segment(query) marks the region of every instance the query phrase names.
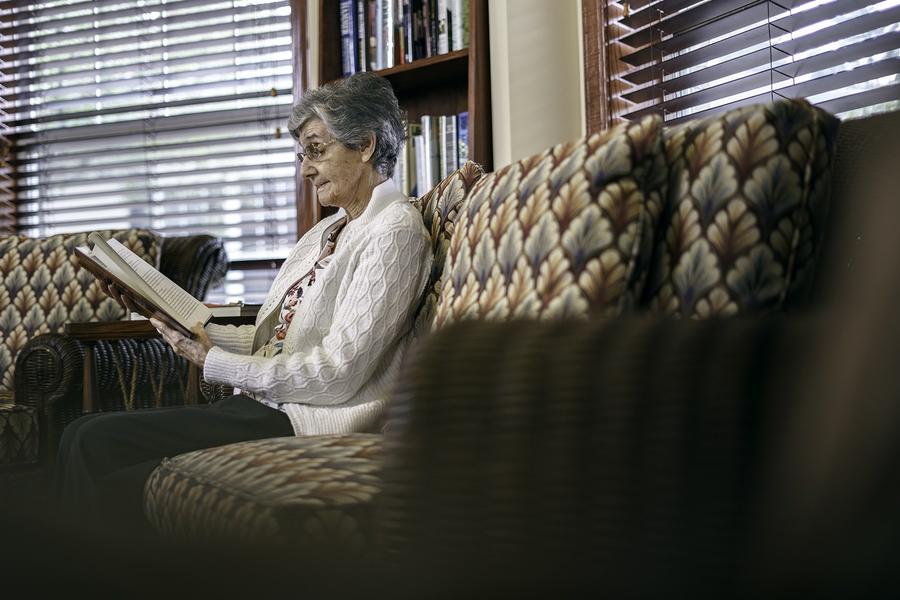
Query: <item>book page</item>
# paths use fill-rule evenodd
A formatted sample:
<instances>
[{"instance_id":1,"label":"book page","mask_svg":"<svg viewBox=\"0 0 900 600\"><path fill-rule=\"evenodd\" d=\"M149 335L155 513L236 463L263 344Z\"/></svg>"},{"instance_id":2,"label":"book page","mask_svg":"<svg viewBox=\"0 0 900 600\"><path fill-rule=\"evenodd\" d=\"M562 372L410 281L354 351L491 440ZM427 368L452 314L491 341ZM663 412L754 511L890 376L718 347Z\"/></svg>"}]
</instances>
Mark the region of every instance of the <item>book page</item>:
<instances>
[{"instance_id":1,"label":"book page","mask_svg":"<svg viewBox=\"0 0 900 600\"><path fill-rule=\"evenodd\" d=\"M158 306L163 307L162 298L146 283L142 279L139 273L135 272L133 268L108 245L106 241L95 233L88 235L89 241L93 242L94 246L88 253L112 274Z\"/></svg>"},{"instance_id":2,"label":"book page","mask_svg":"<svg viewBox=\"0 0 900 600\"><path fill-rule=\"evenodd\" d=\"M161 306L166 307L172 316L189 330L198 322L205 324L212 314L210 309L160 272L140 258L117 240L111 239L108 244L138 275L144 282L150 286L163 301Z\"/></svg>"}]
</instances>

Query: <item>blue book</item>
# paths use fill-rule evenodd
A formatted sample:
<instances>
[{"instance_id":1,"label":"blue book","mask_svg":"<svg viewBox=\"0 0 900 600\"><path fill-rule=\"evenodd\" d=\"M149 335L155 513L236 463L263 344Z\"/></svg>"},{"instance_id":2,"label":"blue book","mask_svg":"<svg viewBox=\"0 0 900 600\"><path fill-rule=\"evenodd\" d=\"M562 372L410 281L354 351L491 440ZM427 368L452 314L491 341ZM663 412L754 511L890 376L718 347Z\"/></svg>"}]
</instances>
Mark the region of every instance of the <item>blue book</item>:
<instances>
[{"instance_id":1,"label":"blue book","mask_svg":"<svg viewBox=\"0 0 900 600\"><path fill-rule=\"evenodd\" d=\"M353 65L354 61L353 50L353 39L351 36L352 28L356 29L352 23L352 15L351 10L352 0L341 0L339 5L340 23L341 45L342 75L347 76L353 73Z\"/></svg>"},{"instance_id":2,"label":"blue book","mask_svg":"<svg viewBox=\"0 0 900 600\"><path fill-rule=\"evenodd\" d=\"M461 167L469 158L469 147L468 124L468 115L467 111L457 114L457 129L459 166Z\"/></svg>"}]
</instances>

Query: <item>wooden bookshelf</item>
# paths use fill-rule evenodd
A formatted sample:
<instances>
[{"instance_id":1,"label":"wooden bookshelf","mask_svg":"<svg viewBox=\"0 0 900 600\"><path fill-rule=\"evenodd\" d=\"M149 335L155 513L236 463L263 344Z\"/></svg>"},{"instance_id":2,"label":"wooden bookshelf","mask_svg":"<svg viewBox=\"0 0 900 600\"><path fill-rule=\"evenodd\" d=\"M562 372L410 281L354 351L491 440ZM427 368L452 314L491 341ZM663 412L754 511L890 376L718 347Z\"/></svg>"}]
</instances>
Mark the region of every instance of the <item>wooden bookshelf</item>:
<instances>
[{"instance_id":1,"label":"wooden bookshelf","mask_svg":"<svg viewBox=\"0 0 900 600\"><path fill-rule=\"evenodd\" d=\"M469 143L469 157L488 171L492 170L492 153L488 5L487 0L470 0L469 29L470 42L468 48L374 71L390 81L401 105L410 121L414 121L423 115L455 114L468 111ZM319 82L324 83L342 78L339 0L317 0L319 4ZM316 201L311 187L304 182L301 186L298 210L304 213L297 221L306 224L300 235L326 214Z\"/></svg>"}]
</instances>

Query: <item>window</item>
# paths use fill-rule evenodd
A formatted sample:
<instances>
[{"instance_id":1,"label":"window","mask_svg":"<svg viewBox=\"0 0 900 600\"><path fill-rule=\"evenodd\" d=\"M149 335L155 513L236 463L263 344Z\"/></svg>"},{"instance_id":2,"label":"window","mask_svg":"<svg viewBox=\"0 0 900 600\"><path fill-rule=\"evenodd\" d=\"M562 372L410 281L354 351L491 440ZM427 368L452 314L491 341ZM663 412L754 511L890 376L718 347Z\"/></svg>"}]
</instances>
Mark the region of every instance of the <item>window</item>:
<instances>
[{"instance_id":1,"label":"window","mask_svg":"<svg viewBox=\"0 0 900 600\"><path fill-rule=\"evenodd\" d=\"M803 97L844 119L900 108L900 0L867 1L863 0L584 0L587 86L589 103L588 116L592 131L621 119L634 119L651 112L663 113L667 123L675 123L744 105L784 97Z\"/></svg>"},{"instance_id":2,"label":"window","mask_svg":"<svg viewBox=\"0 0 900 600\"><path fill-rule=\"evenodd\" d=\"M284 257L297 238L294 143L284 128L290 111L294 78L290 0L47 0L43 2L2 2L2 66L4 141L14 144L6 180L15 180L15 220L18 232L31 236L106 228L148 227L168 236L205 232L223 239L233 265L224 287L214 291L210 300L240 299L260 302L274 274L253 271ZM12 201L1 188L0 203Z\"/></svg>"}]
</instances>

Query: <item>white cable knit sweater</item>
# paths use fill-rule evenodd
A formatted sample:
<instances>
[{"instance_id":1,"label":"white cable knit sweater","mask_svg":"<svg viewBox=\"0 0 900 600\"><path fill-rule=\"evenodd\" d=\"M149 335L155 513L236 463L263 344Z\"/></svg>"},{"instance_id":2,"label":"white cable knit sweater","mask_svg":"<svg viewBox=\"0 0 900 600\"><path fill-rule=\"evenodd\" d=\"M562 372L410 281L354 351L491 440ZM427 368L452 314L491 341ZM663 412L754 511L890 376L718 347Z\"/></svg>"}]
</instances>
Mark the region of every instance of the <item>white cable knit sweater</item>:
<instances>
[{"instance_id":1,"label":"white cable knit sweater","mask_svg":"<svg viewBox=\"0 0 900 600\"><path fill-rule=\"evenodd\" d=\"M284 408L297 436L372 430L380 422L391 387L408 344L415 310L420 302L431 266L430 240L420 214L389 180L377 186L364 213L346 225L330 262L307 293L288 330L282 353L269 359L250 355L271 337L285 293L298 278L310 270L319 253L328 227L345 214L343 210L317 224L299 240L282 266L253 325L237 327L209 324L206 329L215 346L209 351L204 367L205 379L255 393L257 398L285 404Z\"/></svg>"}]
</instances>

